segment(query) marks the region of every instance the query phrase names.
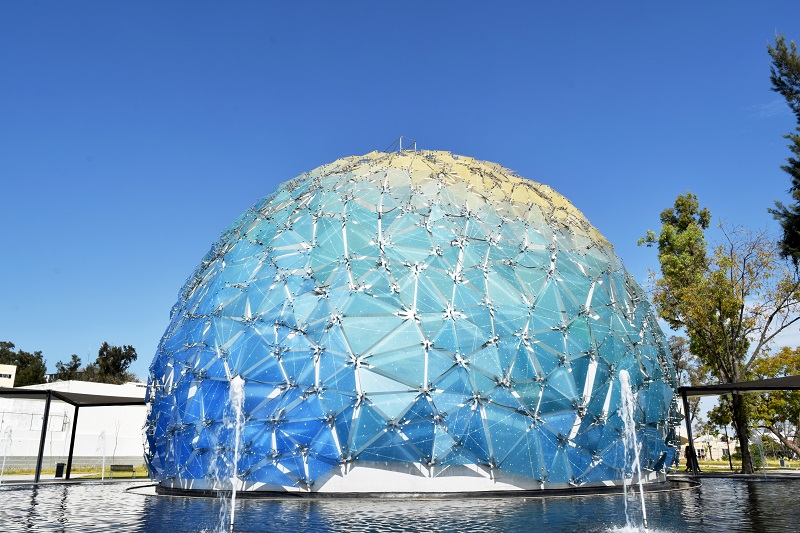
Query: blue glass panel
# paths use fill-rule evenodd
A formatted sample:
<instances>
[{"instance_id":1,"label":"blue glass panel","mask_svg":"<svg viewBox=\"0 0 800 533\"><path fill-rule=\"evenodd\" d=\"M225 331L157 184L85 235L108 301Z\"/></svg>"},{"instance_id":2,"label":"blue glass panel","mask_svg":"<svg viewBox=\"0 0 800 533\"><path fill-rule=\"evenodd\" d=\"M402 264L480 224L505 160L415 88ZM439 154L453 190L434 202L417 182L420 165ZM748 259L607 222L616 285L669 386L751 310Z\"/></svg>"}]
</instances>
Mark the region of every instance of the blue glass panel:
<instances>
[{"instance_id":1,"label":"blue glass panel","mask_svg":"<svg viewBox=\"0 0 800 533\"><path fill-rule=\"evenodd\" d=\"M345 394L329 390L325 390L320 396L325 411L329 414L335 414L344 410L347 406L351 405L356 395L354 392L348 392Z\"/></svg>"},{"instance_id":2,"label":"blue glass panel","mask_svg":"<svg viewBox=\"0 0 800 533\"><path fill-rule=\"evenodd\" d=\"M441 325L433 340L434 345L439 349L448 351L454 353L460 351L460 346L457 338L455 325L452 320L445 320Z\"/></svg>"},{"instance_id":3,"label":"blue glass panel","mask_svg":"<svg viewBox=\"0 0 800 533\"><path fill-rule=\"evenodd\" d=\"M336 464L341 458L340 449L334 434L334 430L328 425L322 426L309 447L316 455L328 461L329 464ZM319 477L318 475L313 477Z\"/></svg>"},{"instance_id":4,"label":"blue glass panel","mask_svg":"<svg viewBox=\"0 0 800 533\"><path fill-rule=\"evenodd\" d=\"M311 421L317 426L321 424L323 419L327 413L317 394L303 394L298 402L294 402L291 406L286 408L285 417L287 420L302 421L302 422Z\"/></svg>"},{"instance_id":5,"label":"blue glass panel","mask_svg":"<svg viewBox=\"0 0 800 533\"><path fill-rule=\"evenodd\" d=\"M564 413L560 413L542 416L543 424L544 428L551 432L555 437L566 437L570 432L576 420L576 412L566 412Z\"/></svg>"},{"instance_id":6,"label":"blue glass panel","mask_svg":"<svg viewBox=\"0 0 800 533\"><path fill-rule=\"evenodd\" d=\"M422 333L418 325L415 320L408 319L403 321L392 329L384 332L384 337L371 347L368 353L375 354L379 354L383 352L395 352L402 351L410 355L415 354L419 355L421 349ZM409 363L418 362L422 362L420 360L414 361L410 359Z\"/></svg>"},{"instance_id":7,"label":"blue glass panel","mask_svg":"<svg viewBox=\"0 0 800 533\"><path fill-rule=\"evenodd\" d=\"M556 369L560 363L558 356L561 352L554 350L542 342L538 342L538 338L533 340L532 344L533 348L533 359L537 374L546 377Z\"/></svg>"},{"instance_id":8,"label":"blue glass panel","mask_svg":"<svg viewBox=\"0 0 800 533\"><path fill-rule=\"evenodd\" d=\"M594 424L588 418L590 417L585 417L583 421L580 429L577 434L572 440L576 447L582 449L588 454L595 455L599 449L598 445L603 433L603 426Z\"/></svg>"},{"instance_id":9,"label":"blue glass panel","mask_svg":"<svg viewBox=\"0 0 800 533\"><path fill-rule=\"evenodd\" d=\"M492 458L492 454L490 451L489 436L486 431L487 429L480 409L476 409L468 419L467 427L462 439L463 446L478 458L481 464L488 464Z\"/></svg>"},{"instance_id":10,"label":"blue glass panel","mask_svg":"<svg viewBox=\"0 0 800 533\"><path fill-rule=\"evenodd\" d=\"M474 454L465 448L458 446L453 446L446 454L442 455L440 459L437 459L437 463L443 465L466 465L480 463L483 461Z\"/></svg>"},{"instance_id":11,"label":"blue glass panel","mask_svg":"<svg viewBox=\"0 0 800 533\"><path fill-rule=\"evenodd\" d=\"M567 332L567 345L568 353L573 354L578 354L593 349L594 345L587 321L585 316L578 316L568 325Z\"/></svg>"},{"instance_id":12,"label":"blue glass panel","mask_svg":"<svg viewBox=\"0 0 800 533\"><path fill-rule=\"evenodd\" d=\"M337 361L336 366L340 368L334 374L326 374L324 379L321 378L320 382L327 390L347 395L348 394L355 395L356 385L355 375L352 366L341 366Z\"/></svg>"},{"instance_id":13,"label":"blue glass panel","mask_svg":"<svg viewBox=\"0 0 800 533\"><path fill-rule=\"evenodd\" d=\"M521 402L517 393L509 388L497 385L485 396L490 400L490 404L498 408L503 408L512 411L524 410L525 406Z\"/></svg>"},{"instance_id":14,"label":"blue glass panel","mask_svg":"<svg viewBox=\"0 0 800 533\"><path fill-rule=\"evenodd\" d=\"M369 394L372 401L372 406L380 412L383 418L393 419L398 418L405 413L407 409L414 401L418 393L415 391L411 392L398 392L389 394L383 393L379 393Z\"/></svg>"},{"instance_id":15,"label":"blue glass panel","mask_svg":"<svg viewBox=\"0 0 800 533\"><path fill-rule=\"evenodd\" d=\"M529 321L529 314L528 307L520 301L519 305L494 306L494 331L496 335L510 337L515 335L523 330Z\"/></svg>"},{"instance_id":16,"label":"blue glass panel","mask_svg":"<svg viewBox=\"0 0 800 533\"><path fill-rule=\"evenodd\" d=\"M592 457L589 455L575 448L567 449L567 452L570 468L573 474L578 482L584 481L584 475L592 466Z\"/></svg>"},{"instance_id":17,"label":"blue glass panel","mask_svg":"<svg viewBox=\"0 0 800 533\"><path fill-rule=\"evenodd\" d=\"M210 454L196 453L188 459L185 465L185 475L191 478L200 479L204 477L205 473L209 471L210 467L209 461L206 460Z\"/></svg>"},{"instance_id":18,"label":"blue glass panel","mask_svg":"<svg viewBox=\"0 0 800 533\"><path fill-rule=\"evenodd\" d=\"M457 318L454 324L456 332L456 337L458 344L458 352L465 354L470 354L480 348L489 338L490 332L486 331L481 327L470 321Z\"/></svg>"},{"instance_id":19,"label":"blue glass panel","mask_svg":"<svg viewBox=\"0 0 800 533\"><path fill-rule=\"evenodd\" d=\"M362 404L356 411L357 415L351 432L349 444L349 449L351 453L358 454L381 434L386 427L386 420L381 417L375 410L368 405Z\"/></svg>"},{"instance_id":20,"label":"blue glass panel","mask_svg":"<svg viewBox=\"0 0 800 533\"><path fill-rule=\"evenodd\" d=\"M520 401L530 413L537 413L543 397L543 385L538 382L518 382L515 386L515 391L518 396Z\"/></svg>"},{"instance_id":21,"label":"blue glass panel","mask_svg":"<svg viewBox=\"0 0 800 533\"><path fill-rule=\"evenodd\" d=\"M371 356L368 360L371 369L380 374L408 387L421 387L424 383L424 379L425 363L424 365L425 354L419 342L412 348L401 349L394 351Z\"/></svg>"},{"instance_id":22,"label":"blue glass panel","mask_svg":"<svg viewBox=\"0 0 800 533\"><path fill-rule=\"evenodd\" d=\"M493 345L490 345L474 353L469 356L469 361L472 368L493 376L502 376L504 373L504 368L501 367L497 347Z\"/></svg>"},{"instance_id":23,"label":"blue glass panel","mask_svg":"<svg viewBox=\"0 0 800 533\"><path fill-rule=\"evenodd\" d=\"M571 410L576 399L575 397L569 397L565 396L556 389L547 384L542 388L542 396L539 405L539 414L546 414L567 410Z\"/></svg>"},{"instance_id":24,"label":"blue glass panel","mask_svg":"<svg viewBox=\"0 0 800 533\"><path fill-rule=\"evenodd\" d=\"M496 387L500 376L491 374L487 375L477 370L471 370L470 373L471 382L475 393L479 394L483 397L487 397Z\"/></svg>"},{"instance_id":25,"label":"blue glass panel","mask_svg":"<svg viewBox=\"0 0 800 533\"><path fill-rule=\"evenodd\" d=\"M313 454L309 454L306 459L306 463L308 474L308 479L306 480L309 484L313 484L318 479L322 477L335 467L333 466L337 464L337 462L323 456Z\"/></svg>"},{"instance_id":26,"label":"blue glass panel","mask_svg":"<svg viewBox=\"0 0 800 533\"><path fill-rule=\"evenodd\" d=\"M573 480L573 475L572 470L566 449L562 448L558 448L548 469L548 481L555 483L567 483Z\"/></svg>"},{"instance_id":27,"label":"blue glass panel","mask_svg":"<svg viewBox=\"0 0 800 533\"><path fill-rule=\"evenodd\" d=\"M242 373L259 366L264 357L269 357L273 350L272 345L261 334L256 328L246 327L231 345L230 352L236 354L235 364L232 366L235 373Z\"/></svg>"},{"instance_id":28,"label":"blue glass panel","mask_svg":"<svg viewBox=\"0 0 800 533\"><path fill-rule=\"evenodd\" d=\"M584 473L582 477L584 482L600 482L612 479L620 479L620 471L602 462L600 462Z\"/></svg>"},{"instance_id":29,"label":"blue glass panel","mask_svg":"<svg viewBox=\"0 0 800 533\"><path fill-rule=\"evenodd\" d=\"M602 435L598 441L598 449L604 454L621 440L624 431L621 419L617 416L610 416L603 428Z\"/></svg>"},{"instance_id":30,"label":"blue glass panel","mask_svg":"<svg viewBox=\"0 0 800 533\"><path fill-rule=\"evenodd\" d=\"M449 411L446 420L448 431L458 443L463 445L465 437L468 434L470 421L474 415L479 421L481 418L480 412L476 411L477 407L472 401L466 400L457 406Z\"/></svg>"},{"instance_id":31,"label":"blue glass panel","mask_svg":"<svg viewBox=\"0 0 800 533\"><path fill-rule=\"evenodd\" d=\"M292 442L296 446L300 446L307 447L311 445L315 437L319 432L321 428L321 423L317 420L301 420L286 422L280 425L279 431L281 435Z\"/></svg>"},{"instance_id":32,"label":"blue glass panel","mask_svg":"<svg viewBox=\"0 0 800 533\"><path fill-rule=\"evenodd\" d=\"M532 428L523 434L522 438L512 447L510 453L504 458L502 458L500 465L501 469L534 479L541 480L545 477L547 472L543 460L543 455L540 443L540 437L538 429Z\"/></svg>"},{"instance_id":33,"label":"blue glass panel","mask_svg":"<svg viewBox=\"0 0 800 533\"><path fill-rule=\"evenodd\" d=\"M434 446L436 430L436 426L429 420L425 420L421 422L409 423L402 426L402 431L412 445L420 456L421 460L426 463L430 461L435 455Z\"/></svg>"},{"instance_id":34,"label":"blue glass panel","mask_svg":"<svg viewBox=\"0 0 800 533\"><path fill-rule=\"evenodd\" d=\"M342 320L342 328L346 336L348 344L351 348L354 354L361 354L367 351L371 347L382 340L384 332L391 331L402 323L402 319L392 315L363 317L347 315Z\"/></svg>"},{"instance_id":35,"label":"blue glass panel","mask_svg":"<svg viewBox=\"0 0 800 533\"><path fill-rule=\"evenodd\" d=\"M440 393L448 393L456 397L465 398L474 395L474 389L471 382L469 373L465 368L456 366L441 377L436 383L437 392L434 400L438 406L441 400L438 397Z\"/></svg>"},{"instance_id":36,"label":"blue glass panel","mask_svg":"<svg viewBox=\"0 0 800 533\"><path fill-rule=\"evenodd\" d=\"M379 435L373 443L366 449L359 454L358 459L362 461L408 462L415 462L421 459L419 455L409 442L403 439L399 432L391 430Z\"/></svg>"},{"instance_id":37,"label":"blue glass panel","mask_svg":"<svg viewBox=\"0 0 800 533\"><path fill-rule=\"evenodd\" d=\"M566 353L565 333L557 329L551 329L549 330L536 332L535 337L537 344L543 347L549 352L553 354L562 354Z\"/></svg>"},{"instance_id":38,"label":"blue glass panel","mask_svg":"<svg viewBox=\"0 0 800 533\"><path fill-rule=\"evenodd\" d=\"M548 388L553 390L572 400L578 400L580 393L575 385L574 374L568 366L564 365L557 368L547 376L547 382Z\"/></svg>"},{"instance_id":39,"label":"blue glass panel","mask_svg":"<svg viewBox=\"0 0 800 533\"><path fill-rule=\"evenodd\" d=\"M283 454L279 459L280 466L289 471L288 472L288 476L296 482L292 484L297 484L297 481L305 482L307 479L305 466L302 455L298 452L292 453Z\"/></svg>"},{"instance_id":40,"label":"blue glass panel","mask_svg":"<svg viewBox=\"0 0 800 533\"><path fill-rule=\"evenodd\" d=\"M624 470L629 464L626 458L625 450L623 442L621 438L618 438L600 453L600 456L605 464L620 471ZM617 478L621 478L620 474Z\"/></svg>"},{"instance_id":41,"label":"blue glass panel","mask_svg":"<svg viewBox=\"0 0 800 533\"><path fill-rule=\"evenodd\" d=\"M492 456L495 460L499 461L506 457L519 440L524 436L530 423L530 418L510 410L501 408L491 404L485 404L484 410L491 441Z\"/></svg>"},{"instance_id":42,"label":"blue glass panel","mask_svg":"<svg viewBox=\"0 0 800 533\"><path fill-rule=\"evenodd\" d=\"M444 311L444 305L440 311L433 313L419 314L419 323L424 336L429 340L433 340L445 322Z\"/></svg>"}]
</instances>

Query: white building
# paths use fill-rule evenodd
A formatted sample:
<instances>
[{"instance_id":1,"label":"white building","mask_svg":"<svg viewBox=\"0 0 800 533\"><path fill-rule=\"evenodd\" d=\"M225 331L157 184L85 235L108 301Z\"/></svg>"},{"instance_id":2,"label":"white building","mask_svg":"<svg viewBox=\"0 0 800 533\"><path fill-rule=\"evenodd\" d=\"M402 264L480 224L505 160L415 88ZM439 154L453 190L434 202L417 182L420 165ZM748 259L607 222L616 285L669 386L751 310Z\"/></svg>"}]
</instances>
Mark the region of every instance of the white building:
<instances>
[{"instance_id":1,"label":"white building","mask_svg":"<svg viewBox=\"0 0 800 533\"><path fill-rule=\"evenodd\" d=\"M44 398L17 397L25 391L52 391L74 399L82 405L78 412L78 421L75 433L73 467L96 465L103 461L139 465L143 464L143 441L142 430L146 415L146 407L143 401L147 385L140 383L130 383L119 385L77 381L60 381L51 383L16 388L8 395L0 394L0 453L4 454L6 469L34 467L40 444L45 402ZM76 407L53 396L50 405L42 464L46 468L60 462L66 462L75 420ZM121 399L142 399L141 405L113 406L96 406L84 404L82 400L102 401L102 397L108 397L109 403Z\"/></svg>"},{"instance_id":2,"label":"white building","mask_svg":"<svg viewBox=\"0 0 800 533\"><path fill-rule=\"evenodd\" d=\"M0 364L0 387L13 387L15 378L16 370L16 365L10 365Z\"/></svg>"},{"instance_id":3,"label":"white building","mask_svg":"<svg viewBox=\"0 0 800 533\"><path fill-rule=\"evenodd\" d=\"M714 435L701 435L694 438L694 443L696 451L700 460L708 460L721 461L727 459L728 449L733 454L733 446L729 446L724 439Z\"/></svg>"}]
</instances>

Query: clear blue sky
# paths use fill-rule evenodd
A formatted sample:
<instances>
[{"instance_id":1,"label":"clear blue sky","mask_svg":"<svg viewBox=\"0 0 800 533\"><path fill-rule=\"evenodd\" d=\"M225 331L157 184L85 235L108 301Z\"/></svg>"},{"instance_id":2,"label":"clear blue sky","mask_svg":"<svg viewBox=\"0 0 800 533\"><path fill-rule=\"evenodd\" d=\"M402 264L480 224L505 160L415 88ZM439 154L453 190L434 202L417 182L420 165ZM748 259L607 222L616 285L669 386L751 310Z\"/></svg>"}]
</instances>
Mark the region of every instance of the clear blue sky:
<instances>
[{"instance_id":1,"label":"clear blue sky","mask_svg":"<svg viewBox=\"0 0 800 533\"><path fill-rule=\"evenodd\" d=\"M643 284L648 268L656 268L655 252L635 245L646 229L658 229L658 215L679 194L691 189L719 220L778 231L766 209L785 196L790 180L779 168L789 153L781 136L794 127L792 114L770 87L767 46L778 32L800 41L800 2L365 2L46 2L13 0L0 3L0 336L27 351L43 350L50 371L73 353L92 361L101 343L133 344L140 355L132 370L144 378L182 284L227 224L279 183L339 157L383 149L401 134L417 139L420 148L445 150L499 163L561 192L613 243L631 273Z\"/></svg>"}]
</instances>

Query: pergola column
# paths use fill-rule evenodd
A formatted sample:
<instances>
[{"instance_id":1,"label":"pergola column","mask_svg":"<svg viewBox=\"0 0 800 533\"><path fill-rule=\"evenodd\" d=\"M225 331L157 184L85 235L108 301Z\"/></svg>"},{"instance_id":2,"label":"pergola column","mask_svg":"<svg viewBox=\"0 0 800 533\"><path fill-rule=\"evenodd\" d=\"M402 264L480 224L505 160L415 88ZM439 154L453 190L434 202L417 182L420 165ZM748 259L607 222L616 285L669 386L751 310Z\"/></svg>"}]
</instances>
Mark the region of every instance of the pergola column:
<instances>
[{"instance_id":1,"label":"pergola column","mask_svg":"<svg viewBox=\"0 0 800 533\"><path fill-rule=\"evenodd\" d=\"M43 418L39 449L34 482L39 484L41 471L43 455L46 441L46 435L49 417L49 413L52 395L51 391L47 390L45 401L44 413Z\"/></svg>"},{"instance_id":2,"label":"pergola column","mask_svg":"<svg viewBox=\"0 0 800 533\"><path fill-rule=\"evenodd\" d=\"M70 478L73 456L76 433L77 424L78 422L79 406L75 404L74 409L74 414L72 426L70 443L67 462L66 469L66 479L69 480Z\"/></svg>"},{"instance_id":3,"label":"pergola column","mask_svg":"<svg viewBox=\"0 0 800 533\"><path fill-rule=\"evenodd\" d=\"M686 390L681 390L681 394L684 411L684 417L687 431L687 435L690 452L688 457L686 457L687 465L691 468L694 475L698 475L698 467L696 451L694 447L691 425L689 405ZM689 458L694 458L693 460Z\"/></svg>"}]
</instances>

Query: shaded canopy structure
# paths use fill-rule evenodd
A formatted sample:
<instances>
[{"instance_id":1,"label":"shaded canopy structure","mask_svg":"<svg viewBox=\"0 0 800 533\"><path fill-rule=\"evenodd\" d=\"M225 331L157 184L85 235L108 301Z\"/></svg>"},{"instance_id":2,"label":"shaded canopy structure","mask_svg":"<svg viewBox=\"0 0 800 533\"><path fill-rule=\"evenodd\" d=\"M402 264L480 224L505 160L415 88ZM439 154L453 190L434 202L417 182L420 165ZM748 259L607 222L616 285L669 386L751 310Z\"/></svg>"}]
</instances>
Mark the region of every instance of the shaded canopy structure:
<instances>
[{"instance_id":1,"label":"shaded canopy structure","mask_svg":"<svg viewBox=\"0 0 800 533\"><path fill-rule=\"evenodd\" d=\"M678 391L682 398L684 413L689 413L688 397L717 396L727 394L751 393L788 390L800 390L800 375L776 378L755 380L746 382L729 383L701 386L689 386L679 387ZM690 451L696 458L690 420L688 416L684 416ZM693 473L697 473L697 462L691 465Z\"/></svg>"},{"instance_id":2,"label":"shaded canopy structure","mask_svg":"<svg viewBox=\"0 0 800 533\"><path fill-rule=\"evenodd\" d=\"M74 407L74 415L66 471L66 479L70 478L79 409L83 407L107 407L122 406L145 405L144 399L126 396L118 396L100 395L43 389L5 388L0 388L0 398L17 399L41 399L45 401L40 441L37 457L35 477L34 481L38 484L40 480L41 468L44 451L51 402L55 400L64 402Z\"/></svg>"}]
</instances>

